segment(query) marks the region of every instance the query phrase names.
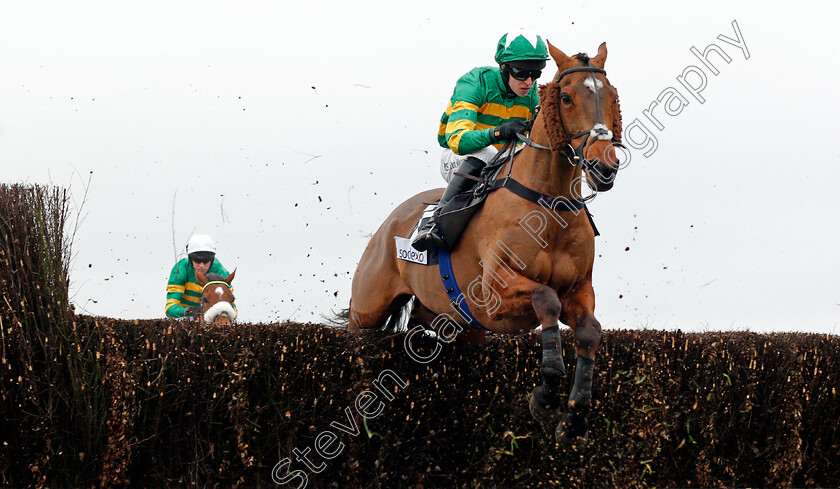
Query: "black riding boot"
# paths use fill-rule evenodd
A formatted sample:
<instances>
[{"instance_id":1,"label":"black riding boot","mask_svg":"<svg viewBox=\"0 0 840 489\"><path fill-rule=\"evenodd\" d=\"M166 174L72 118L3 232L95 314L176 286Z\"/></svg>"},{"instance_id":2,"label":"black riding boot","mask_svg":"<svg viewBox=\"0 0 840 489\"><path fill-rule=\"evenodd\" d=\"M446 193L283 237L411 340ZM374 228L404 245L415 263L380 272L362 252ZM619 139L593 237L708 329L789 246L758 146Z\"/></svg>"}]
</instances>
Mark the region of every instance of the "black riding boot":
<instances>
[{"instance_id":1,"label":"black riding boot","mask_svg":"<svg viewBox=\"0 0 840 489\"><path fill-rule=\"evenodd\" d=\"M432 217L428 218L421 226L412 242L412 248L422 252L433 248L438 250L443 243L444 239L437 224L437 218L443 208L453 197L470 189L475 185L476 181L453 173L448 185L438 203ZM486 163L475 157L469 156L456 168L456 173L461 173L476 176L480 174Z\"/></svg>"}]
</instances>

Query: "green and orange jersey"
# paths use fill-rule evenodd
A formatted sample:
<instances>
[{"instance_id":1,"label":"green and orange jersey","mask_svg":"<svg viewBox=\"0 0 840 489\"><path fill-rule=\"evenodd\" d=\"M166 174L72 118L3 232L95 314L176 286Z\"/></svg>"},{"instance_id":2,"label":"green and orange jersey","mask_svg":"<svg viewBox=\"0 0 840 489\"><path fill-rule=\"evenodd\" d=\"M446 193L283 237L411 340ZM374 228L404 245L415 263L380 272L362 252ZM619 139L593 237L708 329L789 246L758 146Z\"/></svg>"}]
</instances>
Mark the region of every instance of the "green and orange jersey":
<instances>
[{"instance_id":1,"label":"green and orange jersey","mask_svg":"<svg viewBox=\"0 0 840 489\"><path fill-rule=\"evenodd\" d=\"M200 305L200 301L202 290L202 286L198 285L194 269L188 258L185 257L175 264L171 272L167 288L166 317L179 318L183 317L187 307ZM222 266L218 259L214 259L208 273L216 273L224 277L228 276L229 272Z\"/></svg>"},{"instance_id":2,"label":"green and orange jersey","mask_svg":"<svg viewBox=\"0 0 840 489\"><path fill-rule=\"evenodd\" d=\"M472 69L457 81L451 100L441 118L438 135L439 144L445 148L449 148L457 154L469 154L491 145L491 132L494 127L516 119L527 120L532 118L539 100L536 82L526 96L520 97L508 92L498 67L482 67ZM504 142L492 144L499 150Z\"/></svg>"}]
</instances>

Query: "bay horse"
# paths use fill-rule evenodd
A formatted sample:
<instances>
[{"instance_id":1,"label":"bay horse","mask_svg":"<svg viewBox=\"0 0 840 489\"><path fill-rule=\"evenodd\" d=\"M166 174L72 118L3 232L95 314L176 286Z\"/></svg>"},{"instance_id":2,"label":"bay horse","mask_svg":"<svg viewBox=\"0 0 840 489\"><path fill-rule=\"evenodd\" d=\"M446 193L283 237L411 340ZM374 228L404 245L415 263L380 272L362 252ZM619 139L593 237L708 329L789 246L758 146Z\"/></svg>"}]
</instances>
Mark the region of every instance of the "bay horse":
<instances>
[{"instance_id":1,"label":"bay horse","mask_svg":"<svg viewBox=\"0 0 840 489\"><path fill-rule=\"evenodd\" d=\"M231 285L236 272L235 270L226 277L213 273L208 273L206 276L200 272L196 270L196 278L200 286L202 286L201 302L202 310L202 320L204 323L217 325L229 325L237 318L237 311L233 305L235 300Z\"/></svg>"},{"instance_id":2,"label":"bay horse","mask_svg":"<svg viewBox=\"0 0 840 489\"><path fill-rule=\"evenodd\" d=\"M539 87L540 106L528 137L519 137L528 144L503 166L483 204L473 216L449 254L452 278L440 268L397 259L394 237L408 237L428 203L441 197L443 189L427 190L403 202L386 218L366 247L353 277L350 305L345 314L351 333L364 328L394 327L410 306L412 320L441 334L443 325L455 330L459 340L477 343L489 332L508 335L524 333L541 326L542 356L540 371L543 384L535 388L528 402L533 417L554 430L557 441L568 444L584 442L588 439L587 414L590 408L595 355L601 338L601 325L594 315L595 298L592 282L595 228L583 206L581 184L584 180L596 193L611 189L619 167L615 147L621 147L621 117L617 91L605 77L606 43L602 43L593 59L583 53L570 57L549 43L549 53L559 69L551 82ZM559 333L559 321L573 329L577 356L575 378L564 415L560 390L566 373ZM470 285L453 300L458 283Z\"/></svg>"}]
</instances>

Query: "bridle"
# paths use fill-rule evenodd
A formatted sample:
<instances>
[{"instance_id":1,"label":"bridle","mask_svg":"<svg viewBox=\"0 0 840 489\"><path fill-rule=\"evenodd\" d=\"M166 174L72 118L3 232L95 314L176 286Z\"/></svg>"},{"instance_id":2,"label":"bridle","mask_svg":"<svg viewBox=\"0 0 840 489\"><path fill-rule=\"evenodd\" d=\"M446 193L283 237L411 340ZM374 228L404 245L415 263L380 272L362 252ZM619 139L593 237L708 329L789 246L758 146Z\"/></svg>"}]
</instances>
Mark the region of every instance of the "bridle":
<instances>
[{"instance_id":1,"label":"bridle","mask_svg":"<svg viewBox=\"0 0 840 489\"><path fill-rule=\"evenodd\" d=\"M578 72L588 72L591 76L595 98L597 121L593 127L589 130L582 131L574 135L571 135L563 120L562 110L558 110L561 126L569 142L566 147L558 151L574 165L590 173L599 160L589 160L584 157L586 149L598 140L610 140L613 146L624 148L609 128L603 124L599 90L599 81L595 76L596 72L606 76L606 70L588 65L568 69L558 74L552 83L559 84L564 76ZM540 149L551 150L551 148L536 143L523 134L518 134L519 139L531 146ZM581 143L575 147L571 144L573 140L583 137ZM539 112L539 106L538 105L531 123L536 119Z\"/></svg>"},{"instance_id":2,"label":"bridle","mask_svg":"<svg viewBox=\"0 0 840 489\"><path fill-rule=\"evenodd\" d=\"M230 290L231 289L230 285L226 282L222 281L210 281L203 286L202 291L202 295L208 286L215 284L218 284L223 285L229 289Z\"/></svg>"},{"instance_id":3,"label":"bridle","mask_svg":"<svg viewBox=\"0 0 840 489\"><path fill-rule=\"evenodd\" d=\"M480 177L458 172L453 174L478 181L472 193L479 199L487 193L501 188L505 188L522 198L538 205L556 210L577 212L583 208L597 237L598 232L584 203L595 197L595 193L585 197L568 198L545 195L528 188L511 177L515 153L513 141L507 141L483 169ZM624 147L611 131L603 123L598 82L595 73L606 74L604 69L589 65L587 60L587 66L574 67L563 71L551 82L558 85L564 76L578 72L588 72L592 77L597 116L597 121L591 129L571 136L562 117L562 110L558 107L562 129L569 142L566 147L558 151L574 166L590 174L600 171L595 167L600 163L600 159L589 160L584 157L584 151L598 140L610 140L613 146ZM539 144L523 134L517 134L518 138L526 144L538 149L553 151L552 148ZM506 176L499 178L495 178L505 163L509 163ZM533 124L539 113L540 107L536 106L533 118L527 122L529 128ZM572 146L571 141L581 137L585 139L576 147Z\"/></svg>"},{"instance_id":4,"label":"bridle","mask_svg":"<svg viewBox=\"0 0 840 489\"><path fill-rule=\"evenodd\" d=\"M231 285L226 282L217 280L215 281L211 281L205 284L202 288L201 297L202 295L202 303L204 303L204 293L207 288L212 285L222 285L226 287L232 294L232 290ZM206 311L202 311L202 315L206 314L212 307ZM233 318L228 317L232 320Z\"/></svg>"}]
</instances>

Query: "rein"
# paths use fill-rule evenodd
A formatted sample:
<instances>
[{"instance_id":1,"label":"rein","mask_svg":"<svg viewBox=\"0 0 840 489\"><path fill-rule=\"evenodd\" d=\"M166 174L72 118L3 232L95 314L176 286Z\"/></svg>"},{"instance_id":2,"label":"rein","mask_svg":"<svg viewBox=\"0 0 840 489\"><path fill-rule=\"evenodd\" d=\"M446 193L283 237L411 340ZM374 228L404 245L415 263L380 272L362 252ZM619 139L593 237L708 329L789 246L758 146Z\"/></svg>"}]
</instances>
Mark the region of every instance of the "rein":
<instances>
[{"instance_id":1,"label":"rein","mask_svg":"<svg viewBox=\"0 0 840 489\"><path fill-rule=\"evenodd\" d=\"M584 203L593 197L571 199L559 196L553 197L536 191L524 185L511 177L514 160L515 152L511 147L513 142L508 140L482 171L482 178L458 172L454 174L478 181L472 192L479 199L485 194L501 188L505 188L516 195L535 204L556 211L572 211L576 213L584 208L591 222L591 217ZM550 150L550 148L535 143L522 134L516 134L519 138L529 144L542 149ZM497 171L508 162L510 163L505 178L495 178ZM500 156L510 149L509 154L504 159Z\"/></svg>"},{"instance_id":2,"label":"rein","mask_svg":"<svg viewBox=\"0 0 840 489\"><path fill-rule=\"evenodd\" d=\"M501 188L505 188L522 198L543 207L558 211L571 211L576 213L584 209L596 236L600 235L585 204L595 196L593 195L582 198L553 197L532 190L511 177L515 153L512 147L513 143L509 140L487 165L482 173L482 178L471 177L480 181L473 192L477 197ZM558 109L562 129L567 137L569 144L559 152L568 159L571 164L591 173L598 160L589 160L584 157L584 150L597 140L608 139L615 145L624 147L603 123L598 83L595 73L606 75L606 70L586 64L587 66L574 67L563 71L552 81L558 85L564 76L578 72L588 72L591 76L595 98L597 122L590 130L571 135L568 130L562 116L562 111ZM523 134L517 134L518 139L528 145L538 149L554 151L549 147L535 142ZM507 174L504 178L494 179L497 169L509 162ZM541 107L537 106L533 118L528 121L529 127L533 124L539 113ZM585 138L576 148L571 145L571 141L581 137ZM510 153L504 158L500 157L506 152ZM463 174L466 178L471 176Z\"/></svg>"}]
</instances>

